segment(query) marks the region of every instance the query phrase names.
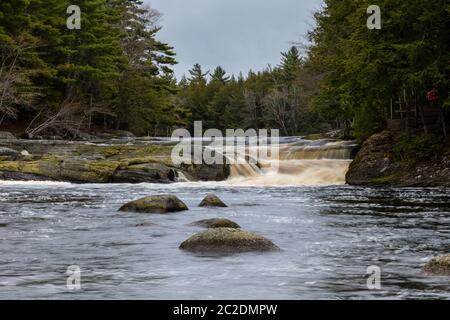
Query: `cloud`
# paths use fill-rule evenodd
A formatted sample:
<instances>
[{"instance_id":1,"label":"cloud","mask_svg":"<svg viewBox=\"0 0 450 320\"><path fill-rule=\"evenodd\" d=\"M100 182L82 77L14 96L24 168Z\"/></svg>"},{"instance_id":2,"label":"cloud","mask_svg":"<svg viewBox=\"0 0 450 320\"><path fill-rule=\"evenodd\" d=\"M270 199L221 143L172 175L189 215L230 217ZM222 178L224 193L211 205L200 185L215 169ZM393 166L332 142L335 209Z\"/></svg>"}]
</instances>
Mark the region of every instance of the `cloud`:
<instances>
[{"instance_id":1,"label":"cloud","mask_svg":"<svg viewBox=\"0 0 450 320\"><path fill-rule=\"evenodd\" d=\"M187 72L196 63L200 63L206 71L220 65L229 73L237 74L242 71L245 75L250 69L261 70L269 64L274 65L279 63L281 51L286 51L291 45L293 41L304 41L304 36L313 24L313 13L320 8L322 1L318 0L147 0L146 2L163 14L162 23L163 30L158 34L160 39L174 46L179 64L174 68L178 78Z\"/></svg>"}]
</instances>

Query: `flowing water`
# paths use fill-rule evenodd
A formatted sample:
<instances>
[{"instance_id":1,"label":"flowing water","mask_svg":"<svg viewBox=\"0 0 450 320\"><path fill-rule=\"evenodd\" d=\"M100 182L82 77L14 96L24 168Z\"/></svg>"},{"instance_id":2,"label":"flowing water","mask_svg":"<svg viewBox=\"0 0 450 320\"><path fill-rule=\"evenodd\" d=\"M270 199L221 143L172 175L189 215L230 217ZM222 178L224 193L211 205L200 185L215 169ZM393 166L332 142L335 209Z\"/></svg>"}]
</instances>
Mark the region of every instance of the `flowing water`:
<instances>
[{"instance_id":1,"label":"flowing water","mask_svg":"<svg viewBox=\"0 0 450 320\"><path fill-rule=\"evenodd\" d=\"M268 157L259 155L258 159L259 161L258 165L253 164L236 164L231 167L231 175L228 183L234 185L261 186L309 186L332 185L340 185L345 184L345 175L351 162L351 151L356 145L352 142L337 142L325 140L321 140L313 142L300 139L298 141L282 143L277 146L278 150L276 156L272 156L267 150L261 154L265 155L269 153Z\"/></svg>"},{"instance_id":2,"label":"flowing water","mask_svg":"<svg viewBox=\"0 0 450 320\"><path fill-rule=\"evenodd\" d=\"M50 182L0 182L0 298L65 299L294 299L450 299L449 277L424 277L419 270L432 256L450 252L450 189L406 188L365 188L344 186L344 177L350 162L350 147L344 143L322 142L313 143L300 140L289 143L280 153L281 159L275 171L270 158L257 165L233 165L231 180L219 183L200 183L188 182L169 185L142 184L138 185L80 185ZM196 255L178 250L181 242L201 229L189 226L192 221L223 216L237 222L245 229L265 236L282 248L281 253L250 253L220 256ZM161 193L177 194L190 208L189 212L170 215L145 215L117 212L119 207L130 200ZM81 291L71 291L66 288L66 269L74 264L81 268ZM207 193L215 193L230 206L224 209L208 209L196 207ZM367 288L368 266L378 266L382 269L381 289L372 291Z\"/></svg>"}]
</instances>

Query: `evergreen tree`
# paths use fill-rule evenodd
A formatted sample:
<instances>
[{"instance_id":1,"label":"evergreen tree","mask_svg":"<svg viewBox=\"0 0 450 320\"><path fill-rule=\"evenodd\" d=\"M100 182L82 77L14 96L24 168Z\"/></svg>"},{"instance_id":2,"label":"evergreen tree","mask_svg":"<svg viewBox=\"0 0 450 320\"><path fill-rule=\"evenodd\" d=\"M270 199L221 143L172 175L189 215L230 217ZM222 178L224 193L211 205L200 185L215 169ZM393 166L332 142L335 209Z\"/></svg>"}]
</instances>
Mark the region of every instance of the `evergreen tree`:
<instances>
[{"instance_id":1,"label":"evergreen tree","mask_svg":"<svg viewBox=\"0 0 450 320\"><path fill-rule=\"evenodd\" d=\"M207 80L206 81L206 77L209 73L209 71L205 73L203 73L202 68L200 64L195 64L191 70L189 70L190 78L188 79L191 84L206 84Z\"/></svg>"},{"instance_id":2,"label":"evergreen tree","mask_svg":"<svg viewBox=\"0 0 450 320\"><path fill-rule=\"evenodd\" d=\"M217 67L216 67L211 75L211 81L215 81L220 82L223 84L224 84L230 80L230 77L226 75L226 71L220 66L219 66Z\"/></svg>"},{"instance_id":3,"label":"evergreen tree","mask_svg":"<svg viewBox=\"0 0 450 320\"><path fill-rule=\"evenodd\" d=\"M290 83L294 82L297 78L301 68L302 64L302 59L299 50L294 46L287 52L282 52L282 58L281 63L278 67L279 72L280 76L280 80L284 83Z\"/></svg>"}]
</instances>

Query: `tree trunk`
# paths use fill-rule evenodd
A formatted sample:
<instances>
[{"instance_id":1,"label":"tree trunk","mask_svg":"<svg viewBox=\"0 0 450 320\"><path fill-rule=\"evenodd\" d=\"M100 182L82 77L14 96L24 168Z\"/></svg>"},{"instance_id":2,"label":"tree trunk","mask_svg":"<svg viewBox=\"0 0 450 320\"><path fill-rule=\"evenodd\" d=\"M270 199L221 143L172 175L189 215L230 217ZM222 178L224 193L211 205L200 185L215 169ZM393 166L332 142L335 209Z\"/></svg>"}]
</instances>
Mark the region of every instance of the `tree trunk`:
<instances>
[{"instance_id":1,"label":"tree trunk","mask_svg":"<svg viewBox=\"0 0 450 320\"><path fill-rule=\"evenodd\" d=\"M445 116L443 108L439 107L439 114L441 122L444 135L445 138L447 138L447 130L446 125Z\"/></svg>"},{"instance_id":2,"label":"tree trunk","mask_svg":"<svg viewBox=\"0 0 450 320\"><path fill-rule=\"evenodd\" d=\"M424 133L427 134L429 133L428 129L425 119L424 113L424 109L422 105L420 105L418 106L419 110L421 119L423 125Z\"/></svg>"},{"instance_id":3,"label":"tree trunk","mask_svg":"<svg viewBox=\"0 0 450 320\"><path fill-rule=\"evenodd\" d=\"M406 91L406 89L403 90L403 95L404 101L406 108L406 130L409 135L410 133L411 113L411 106L407 98Z\"/></svg>"}]
</instances>

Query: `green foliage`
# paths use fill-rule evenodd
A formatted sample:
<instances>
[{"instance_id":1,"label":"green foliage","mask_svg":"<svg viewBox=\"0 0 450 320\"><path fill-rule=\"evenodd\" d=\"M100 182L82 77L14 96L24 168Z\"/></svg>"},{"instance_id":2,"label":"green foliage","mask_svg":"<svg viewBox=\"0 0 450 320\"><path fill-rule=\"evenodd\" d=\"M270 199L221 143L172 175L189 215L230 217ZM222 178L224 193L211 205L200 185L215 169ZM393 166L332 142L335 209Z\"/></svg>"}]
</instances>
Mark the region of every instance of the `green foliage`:
<instances>
[{"instance_id":1,"label":"green foliage","mask_svg":"<svg viewBox=\"0 0 450 320\"><path fill-rule=\"evenodd\" d=\"M185 112L172 102L177 89L171 68L176 62L172 47L157 40L159 13L152 8L143 6L143 2L138 0L3 0L0 4L0 38L1 60L8 68L10 63L9 52L20 52L13 70L21 82L40 93L32 111L27 110L25 99L15 99L16 104L7 109L0 107L0 119L16 114L22 115L17 121L30 122L29 131L35 133L56 130L63 134L74 133L80 129L86 130L97 125L106 128L125 128L140 134L166 134L169 129L186 123L180 120ZM69 30L66 25L67 14L66 10L69 5L78 5L81 10L81 30ZM0 85L10 83L10 79L0 79ZM8 88L9 92L19 92L18 88ZM32 81L24 81L25 76ZM18 112L10 112L14 107Z\"/></svg>"},{"instance_id":2,"label":"green foliage","mask_svg":"<svg viewBox=\"0 0 450 320\"><path fill-rule=\"evenodd\" d=\"M404 88L413 88L421 104L425 104L425 93L435 86L441 97L439 104L449 115L450 59L450 6L447 0L378 0L382 13L382 30L370 30L366 27L368 0L325 0L323 9L315 14L316 27L308 34L311 45L304 55L294 46L282 53L280 63L275 67L256 72L250 71L246 77L229 75L220 65L210 73L197 64L177 84L171 68L176 62L174 48L158 40L160 13L136 0L1 0L0 5L0 49L2 70L9 70L0 74L0 89L5 92L0 101L0 120L19 121L30 124L28 133L36 134L40 131L55 131L62 135L69 135L81 129L101 127L131 130L138 134L167 135L176 127L192 128L194 121L202 120L205 128L279 128L284 135L301 135L322 132L332 129L345 129L345 135L349 135L350 127L361 141L385 127L391 99L397 99ZM68 30L66 26L66 8L71 4L79 5L82 12L82 30Z\"/></svg>"},{"instance_id":3,"label":"green foliage","mask_svg":"<svg viewBox=\"0 0 450 320\"><path fill-rule=\"evenodd\" d=\"M395 154L399 157L404 160L418 160L429 159L437 155L441 147L442 141L442 137L431 134L411 135L413 134L403 134L398 140L394 149Z\"/></svg>"},{"instance_id":4,"label":"green foliage","mask_svg":"<svg viewBox=\"0 0 450 320\"><path fill-rule=\"evenodd\" d=\"M385 127L386 111L390 105L390 100L397 98L404 88L414 88L420 97L424 97L426 92L434 87L446 94L450 83L450 35L448 31L450 26L450 16L448 0L424 1L381 0L375 3L381 7L382 19L382 30L369 30L366 25L366 9L373 3L368 0L326 0L324 9L315 15L316 27L310 34L310 39L313 44L309 51L310 64L321 74L320 91L315 100L315 107L320 112L335 118L344 117L349 121L353 121L355 134L363 140L375 131Z\"/></svg>"},{"instance_id":5,"label":"green foliage","mask_svg":"<svg viewBox=\"0 0 450 320\"><path fill-rule=\"evenodd\" d=\"M294 46L287 52L280 53L282 54L282 60L280 65L278 68L278 73L281 81L287 83L291 83L295 81L298 77L303 62L299 51L297 47Z\"/></svg>"},{"instance_id":6,"label":"green foliage","mask_svg":"<svg viewBox=\"0 0 450 320\"><path fill-rule=\"evenodd\" d=\"M189 78L183 77L178 85L180 92L178 96L179 105L189 110L190 117L188 123L192 124L196 121L203 121L204 127L221 129L234 128L250 129L273 128L280 129L282 134L287 135L305 134L328 129L321 114L310 109L310 105L317 81L302 59L299 50L293 46L288 52L282 53L281 64L273 70L269 68L257 73L250 71L246 79L241 73L236 79L234 75L230 77L222 67L215 68L208 79L209 72L204 72L199 64L194 65L193 69L189 71Z\"/></svg>"}]
</instances>

